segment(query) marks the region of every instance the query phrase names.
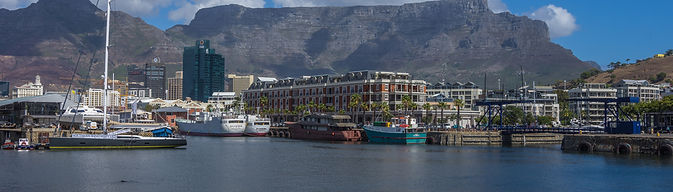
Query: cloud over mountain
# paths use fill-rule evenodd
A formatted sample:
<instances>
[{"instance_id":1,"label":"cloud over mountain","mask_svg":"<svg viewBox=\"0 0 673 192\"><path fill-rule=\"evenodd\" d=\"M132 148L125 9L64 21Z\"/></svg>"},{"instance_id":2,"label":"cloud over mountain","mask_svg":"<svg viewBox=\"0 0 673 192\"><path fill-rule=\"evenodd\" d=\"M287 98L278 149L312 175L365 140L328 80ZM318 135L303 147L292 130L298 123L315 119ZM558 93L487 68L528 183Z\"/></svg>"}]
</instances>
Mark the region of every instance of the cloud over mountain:
<instances>
[{"instance_id":1,"label":"cloud over mountain","mask_svg":"<svg viewBox=\"0 0 673 192\"><path fill-rule=\"evenodd\" d=\"M548 24L549 29L550 37L553 38L568 36L579 29L579 27L576 23L575 17L567 10L561 7L558 7L552 4L545 6L538 9L529 15L532 19L541 20Z\"/></svg>"}]
</instances>

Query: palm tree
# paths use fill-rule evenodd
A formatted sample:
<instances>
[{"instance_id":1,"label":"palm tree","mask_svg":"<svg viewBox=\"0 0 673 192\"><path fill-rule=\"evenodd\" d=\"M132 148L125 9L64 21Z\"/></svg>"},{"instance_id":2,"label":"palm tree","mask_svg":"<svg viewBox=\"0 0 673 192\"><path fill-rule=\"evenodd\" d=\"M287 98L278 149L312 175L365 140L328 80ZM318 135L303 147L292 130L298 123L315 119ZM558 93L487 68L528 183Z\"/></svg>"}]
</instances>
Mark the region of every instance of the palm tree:
<instances>
[{"instance_id":1,"label":"palm tree","mask_svg":"<svg viewBox=\"0 0 673 192\"><path fill-rule=\"evenodd\" d=\"M328 112L334 112L335 111L335 107L333 106L328 106L327 109Z\"/></svg>"},{"instance_id":2,"label":"palm tree","mask_svg":"<svg viewBox=\"0 0 673 192\"><path fill-rule=\"evenodd\" d=\"M448 105L444 102L439 102L438 104L438 108L439 107L441 111L440 116L440 121L439 119L440 123L442 123L443 125L444 121L443 119L444 119L443 111L447 106Z\"/></svg>"},{"instance_id":3,"label":"palm tree","mask_svg":"<svg viewBox=\"0 0 673 192\"><path fill-rule=\"evenodd\" d=\"M455 100L454 101L454 102L457 108L457 113L456 120L457 118L456 122L457 128L459 128L461 127L460 124L461 117L460 112L461 108L464 107L465 104L463 100L461 99L457 99Z\"/></svg>"},{"instance_id":4,"label":"palm tree","mask_svg":"<svg viewBox=\"0 0 673 192\"><path fill-rule=\"evenodd\" d=\"M414 116L414 113L418 106L418 105L417 103L413 103L413 101L410 105L411 112L411 116Z\"/></svg>"},{"instance_id":5,"label":"palm tree","mask_svg":"<svg viewBox=\"0 0 673 192\"><path fill-rule=\"evenodd\" d=\"M314 101L310 101L308 105L309 113L313 113L315 110L317 106L315 102Z\"/></svg>"},{"instance_id":6,"label":"palm tree","mask_svg":"<svg viewBox=\"0 0 673 192\"><path fill-rule=\"evenodd\" d=\"M382 103L381 109L383 118L384 120L388 120L388 119L392 118L392 114L390 112L390 105L387 103Z\"/></svg>"},{"instance_id":7,"label":"palm tree","mask_svg":"<svg viewBox=\"0 0 673 192\"><path fill-rule=\"evenodd\" d=\"M260 103L260 107L263 111L265 108L265 107L269 102L268 98L266 96L262 96L259 101Z\"/></svg>"},{"instance_id":8,"label":"palm tree","mask_svg":"<svg viewBox=\"0 0 673 192\"><path fill-rule=\"evenodd\" d=\"M361 106L360 106L362 110L363 123L364 122L366 121L366 111L370 110L369 109L369 107L370 105L366 103L361 103Z\"/></svg>"},{"instance_id":9,"label":"palm tree","mask_svg":"<svg viewBox=\"0 0 673 192\"><path fill-rule=\"evenodd\" d=\"M358 108L359 110L360 103L362 99L361 95L360 95L356 93L351 95L350 98L349 104L348 104L351 109L352 112L355 117L354 118L354 122L358 123L357 122L358 118L357 119L357 114L355 109Z\"/></svg>"},{"instance_id":10,"label":"palm tree","mask_svg":"<svg viewBox=\"0 0 673 192\"><path fill-rule=\"evenodd\" d=\"M666 56L673 56L673 49L668 49L665 53Z\"/></svg>"},{"instance_id":11,"label":"palm tree","mask_svg":"<svg viewBox=\"0 0 673 192\"><path fill-rule=\"evenodd\" d=\"M380 107L380 103L376 102L374 103L372 103L371 108L372 112L373 110L373 114L372 121L375 122L376 120L376 113L379 107Z\"/></svg>"},{"instance_id":12,"label":"palm tree","mask_svg":"<svg viewBox=\"0 0 673 192\"><path fill-rule=\"evenodd\" d=\"M301 116L303 116L306 109L306 105L302 105L304 104L300 105L296 107L295 106L295 111L298 116L297 115L297 119L301 118Z\"/></svg>"},{"instance_id":13,"label":"palm tree","mask_svg":"<svg viewBox=\"0 0 673 192\"><path fill-rule=\"evenodd\" d=\"M405 115L408 114L408 109L410 108L412 101L410 96L408 95L404 95L401 100L403 105L404 105L405 109Z\"/></svg>"},{"instance_id":14,"label":"palm tree","mask_svg":"<svg viewBox=\"0 0 673 192\"><path fill-rule=\"evenodd\" d=\"M323 112L324 113L327 108L328 107L324 104L322 103L317 106L319 107L317 107L319 112Z\"/></svg>"},{"instance_id":15,"label":"palm tree","mask_svg":"<svg viewBox=\"0 0 673 192\"><path fill-rule=\"evenodd\" d=\"M422 107L426 112L426 118L425 122L426 121L425 123L429 125L430 124L429 119L427 119L428 118L430 117L429 113L429 109L430 111L432 107L431 104L427 103L426 103L422 105Z\"/></svg>"},{"instance_id":16,"label":"palm tree","mask_svg":"<svg viewBox=\"0 0 673 192\"><path fill-rule=\"evenodd\" d=\"M234 99L233 103L232 104L236 112L240 111L239 110L241 99L239 96L236 96Z\"/></svg>"}]
</instances>

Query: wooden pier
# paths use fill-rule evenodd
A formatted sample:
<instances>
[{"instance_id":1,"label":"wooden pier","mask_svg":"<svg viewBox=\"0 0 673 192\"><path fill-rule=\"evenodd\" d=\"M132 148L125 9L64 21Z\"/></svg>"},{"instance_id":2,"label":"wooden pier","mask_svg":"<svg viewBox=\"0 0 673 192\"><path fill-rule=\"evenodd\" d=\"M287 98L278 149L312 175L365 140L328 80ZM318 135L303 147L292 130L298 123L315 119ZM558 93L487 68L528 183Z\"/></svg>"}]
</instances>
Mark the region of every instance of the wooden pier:
<instances>
[{"instance_id":1,"label":"wooden pier","mask_svg":"<svg viewBox=\"0 0 673 192\"><path fill-rule=\"evenodd\" d=\"M656 135L618 135L601 134L597 135L566 135L563 140L561 149L564 151L585 152L589 153L596 152L606 152L620 154L634 154L632 153L668 156L673 155L673 135L658 136Z\"/></svg>"}]
</instances>

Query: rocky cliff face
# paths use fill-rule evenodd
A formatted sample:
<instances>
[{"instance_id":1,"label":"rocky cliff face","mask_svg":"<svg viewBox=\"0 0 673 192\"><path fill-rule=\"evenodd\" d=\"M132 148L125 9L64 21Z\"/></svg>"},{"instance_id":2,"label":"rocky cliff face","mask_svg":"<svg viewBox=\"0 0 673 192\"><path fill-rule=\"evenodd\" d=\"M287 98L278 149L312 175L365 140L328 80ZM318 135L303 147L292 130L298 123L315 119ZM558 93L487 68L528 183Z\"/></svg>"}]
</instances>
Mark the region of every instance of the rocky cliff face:
<instances>
[{"instance_id":1,"label":"rocky cliff face","mask_svg":"<svg viewBox=\"0 0 673 192\"><path fill-rule=\"evenodd\" d=\"M210 39L213 47L226 57L228 72L282 77L343 72L366 69L411 72L416 78L429 80L466 81L483 82L483 74L487 73L491 82L499 78L510 85L519 84L518 69L523 66L528 80L535 80L541 83L574 78L592 66L577 59L569 50L550 42L546 25L542 22L505 13L495 14L489 10L485 0L446 0L440 1L390 6L323 7L307 8L248 8L236 5L220 6L200 10L190 25L178 25L164 32L122 12L113 12L111 36L111 68L132 64L144 64L157 55L167 64L181 64L183 46L191 46L196 39ZM31 80L35 74L41 74L45 83L67 84L79 51L86 53L83 59L85 65L95 52L99 61L94 67L93 78L102 73L104 13L86 0L42 0L24 9L12 10L0 9L0 72L15 85Z\"/></svg>"},{"instance_id":2,"label":"rocky cliff face","mask_svg":"<svg viewBox=\"0 0 673 192\"><path fill-rule=\"evenodd\" d=\"M227 69L233 72L261 74L280 77L367 69L410 72L418 78L430 80L467 81L483 82L483 74L488 72L492 82L499 78L507 82L517 82L520 65L525 68L526 78L543 82L559 79L575 77L581 72L591 67L576 58L569 50L550 42L547 27L544 22L516 16L507 13L495 14L489 10L485 0L449 0L391 6L376 6L256 9L233 5L201 9L189 25L173 27L166 32L179 41L191 44L194 39L210 39L215 48L227 58Z\"/></svg>"},{"instance_id":3,"label":"rocky cliff face","mask_svg":"<svg viewBox=\"0 0 673 192\"><path fill-rule=\"evenodd\" d=\"M26 8L11 11L4 9L0 9L0 61L0 72L5 80L11 80L13 85L19 85L27 81L31 81L36 74L41 74L44 83L67 84L72 74L77 57L80 51L84 54L79 70L83 77L91 57L95 57L102 62L104 43L105 12L99 9L88 0L42 0ZM135 18L123 12L113 12L111 28L111 66L134 64L142 64L150 61L153 57L158 56L169 63L181 60L181 49L165 36L163 31L145 23L139 18ZM101 62L97 62L94 66L91 76L97 77L103 72L103 66Z\"/></svg>"}]
</instances>

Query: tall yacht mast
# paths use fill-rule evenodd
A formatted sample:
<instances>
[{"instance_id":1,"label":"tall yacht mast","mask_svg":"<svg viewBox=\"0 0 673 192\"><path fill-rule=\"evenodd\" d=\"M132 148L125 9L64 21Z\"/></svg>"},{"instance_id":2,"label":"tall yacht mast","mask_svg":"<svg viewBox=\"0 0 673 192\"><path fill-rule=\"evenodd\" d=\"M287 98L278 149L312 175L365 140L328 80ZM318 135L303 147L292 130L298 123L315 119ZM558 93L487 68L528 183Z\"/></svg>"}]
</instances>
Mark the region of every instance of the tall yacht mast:
<instances>
[{"instance_id":1,"label":"tall yacht mast","mask_svg":"<svg viewBox=\"0 0 673 192\"><path fill-rule=\"evenodd\" d=\"M104 83L103 108L104 115L103 124L103 132L107 134L107 113L108 91L108 68L109 52L109 48L110 26L110 21L111 13L110 8L111 4L111 0L107 0L106 28L106 32L105 53L105 62Z\"/></svg>"}]
</instances>

